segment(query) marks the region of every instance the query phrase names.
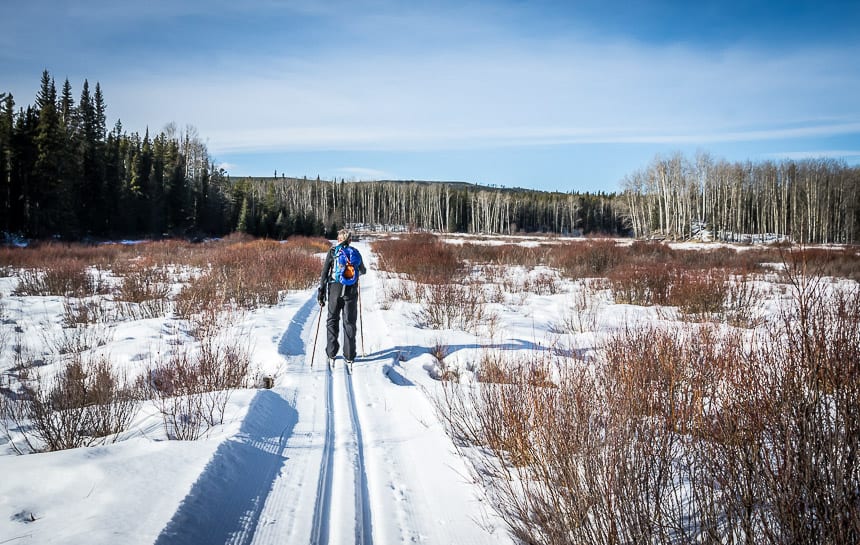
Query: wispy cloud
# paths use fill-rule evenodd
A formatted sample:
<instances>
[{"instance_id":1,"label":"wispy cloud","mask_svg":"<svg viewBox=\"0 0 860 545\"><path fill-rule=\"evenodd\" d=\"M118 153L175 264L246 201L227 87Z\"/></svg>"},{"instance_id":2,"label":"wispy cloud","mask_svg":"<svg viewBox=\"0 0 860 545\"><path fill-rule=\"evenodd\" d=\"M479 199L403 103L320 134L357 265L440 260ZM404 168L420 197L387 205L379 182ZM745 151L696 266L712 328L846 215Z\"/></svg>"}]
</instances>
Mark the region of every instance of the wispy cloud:
<instances>
[{"instance_id":1,"label":"wispy cloud","mask_svg":"<svg viewBox=\"0 0 860 545\"><path fill-rule=\"evenodd\" d=\"M222 169L229 172L230 171L240 166L229 162L222 162L217 165L217 169Z\"/></svg>"},{"instance_id":2,"label":"wispy cloud","mask_svg":"<svg viewBox=\"0 0 860 545\"><path fill-rule=\"evenodd\" d=\"M212 131L209 135L209 146L214 152L288 151L339 150L410 151L521 146L537 146L571 144L651 144L684 145L781 140L809 137L825 137L860 133L860 123L824 124L803 127L755 129L717 132L663 134L657 127L652 131L561 128L555 127L502 127L489 129L431 130L417 128L383 130L360 127L303 127L246 131Z\"/></svg>"},{"instance_id":3,"label":"wispy cloud","mask_svg":"<svg viewBox=\"0 0 860 545\"><path fill-rule=\"evenodd\" d=\"M777 159L785 159L796 160L824 158L837 159L860 159L860 149L856 150L827 150L805 151L799 151L779 152L767 154L767 156Z\"/></svg>"},{"instance_id":4,"label":"wispy cloud","mask_svg":"<svg viewBox=\"0 0 860 545\"><path fill-rule=\"evenodd\" d=\"M335 172L360 179L365 180L375 180L386 178L390 178L391 174L378 169L353 166L348 166L335 169Z\"/></svg>"}]
</instances>

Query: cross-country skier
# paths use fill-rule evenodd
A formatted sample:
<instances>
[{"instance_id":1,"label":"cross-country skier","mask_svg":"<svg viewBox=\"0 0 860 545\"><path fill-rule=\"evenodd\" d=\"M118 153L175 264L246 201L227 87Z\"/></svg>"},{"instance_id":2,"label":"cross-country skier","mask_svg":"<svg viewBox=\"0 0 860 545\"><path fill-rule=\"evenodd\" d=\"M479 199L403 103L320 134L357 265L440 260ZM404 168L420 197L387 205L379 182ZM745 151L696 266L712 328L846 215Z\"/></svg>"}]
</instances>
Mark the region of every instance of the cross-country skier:
<instances>
[{"instance_id":1,"label":"cross-country skier","mask_svg":"<svg viewBox=\"0 0 860 545\"><path fill-rule=\"evenodd\" d=\"M338 232L337 243L327 254L322 270L317 300L322 307L328 299L327 316L327 343L326 350L329 366L334 368L334 361L340 347L338 340L339 334L339 323L342 313L343 319L343 355L350 370L356 355L356 323L358 311L358 278L367 272L360 252L349 245L352 237L350 230L343 229Z\"/></svg>"}]
</instances>

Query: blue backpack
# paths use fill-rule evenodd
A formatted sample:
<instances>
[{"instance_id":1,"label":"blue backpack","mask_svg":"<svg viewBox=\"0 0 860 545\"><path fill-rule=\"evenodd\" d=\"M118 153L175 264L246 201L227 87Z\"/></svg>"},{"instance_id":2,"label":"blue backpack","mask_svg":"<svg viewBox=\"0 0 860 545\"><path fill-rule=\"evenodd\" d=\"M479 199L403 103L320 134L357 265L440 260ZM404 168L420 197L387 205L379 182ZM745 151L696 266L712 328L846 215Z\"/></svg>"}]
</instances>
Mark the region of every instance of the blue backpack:
<instances>
[{"instance_id":1,"label":"blue backpack","mask_svg":"<svg viewBox=\"0 0 860 545\"><path fill-rule=\"evenodd\" d=\"M359 252L350 246L342 246L335 250L334 261L334 277L335 281L348 286L356 283L359 276L359 267L361 264L361 256Z\"/></svg>"}]
</instances>

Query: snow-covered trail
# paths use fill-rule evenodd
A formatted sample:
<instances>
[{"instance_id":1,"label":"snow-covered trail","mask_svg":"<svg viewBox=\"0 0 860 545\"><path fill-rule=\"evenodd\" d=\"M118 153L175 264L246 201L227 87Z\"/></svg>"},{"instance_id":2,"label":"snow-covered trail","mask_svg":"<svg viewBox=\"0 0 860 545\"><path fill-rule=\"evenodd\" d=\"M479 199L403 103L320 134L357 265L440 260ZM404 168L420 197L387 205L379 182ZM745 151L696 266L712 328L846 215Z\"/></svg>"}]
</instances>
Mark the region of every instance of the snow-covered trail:
<instances>
[{"instance_id":1,"label":"snow-covered trail","mask_svg":"<svg viewBox=\"0 0 860 545\"><path fill-rule=\"evenodd\" d=\"M362 312L358 359L352 374L348 374L340 357L333 372L325 363L323 327L316 342L316 362L310 361L320 311L311 293L294 314L277 342L277 352L283 360L273 389L257 392L238 433L221 444L156 542L160 544L223 543L239 544L314 543L396 544L401 543L459 544L510 543L496 519L492 523L462 460L457 456L420 384L428 379L424 370L409 363L408 357L427 352L428 347L412 345L391 331L378 301L381 289L370 248L357 244L369 265L369 273L361 279Z\"/></svg>"},{"instance_id":2,"label":"snow-covered trail","mask_svg":"<svg viewBox=\"0 0 860 545\"><path fill-rule=\"evenodd\" d=\"M370 271L362 280L363 323L365 346L358 345L367 355L355 364L353 375L359 418L363 424L366 463L373 510L374 543L485 544L510 542L509 536L497 528L498 520L491 522L476 487L470 480L465 462L454 452L451 441L438 421L435 410L421 386L434 387L423 367L411 360L430 351L431 347L411 338L398 318L389 323L379 304L382 288L375 266L375 257L368 249L360 247L370 264Z\"/></svg>"}]
</instances>

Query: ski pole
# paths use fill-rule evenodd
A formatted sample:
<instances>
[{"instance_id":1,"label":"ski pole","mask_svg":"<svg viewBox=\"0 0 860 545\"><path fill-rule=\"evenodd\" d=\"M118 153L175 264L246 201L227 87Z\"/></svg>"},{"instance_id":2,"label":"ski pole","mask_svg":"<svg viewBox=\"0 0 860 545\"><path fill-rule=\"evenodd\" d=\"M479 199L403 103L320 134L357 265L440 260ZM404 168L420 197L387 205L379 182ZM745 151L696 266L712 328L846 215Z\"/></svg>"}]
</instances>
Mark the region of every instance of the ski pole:
<instances>
[{"instance_id":1,"label":"ski pole","mask_svg":"<svg viewBox=\"0 0 860 545\"><path fill-rule=\"evenodd\" d=\"M313 368L314 361L315 355L316 344L317 344L319 330L323 308L323 305L320 305L320 311L318 317L316 331L314 339L312 354L311 363L311 368Z\"/></svg>"},{"instance_id":2,"label":"ski pole","mask_svg":"<svg viewBox=\"0 0 860 545\"><path fill-rule=\"evenodd\" d=\"M363 317L361 300L361 296L360 283L358 283L358 292L359 314L360 327L361 339L361 343L362 357L365 357L366 355L364 344L363 333Z\"/></svg>"}]
</instances>

